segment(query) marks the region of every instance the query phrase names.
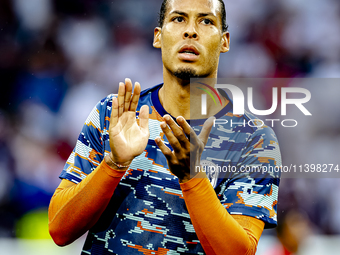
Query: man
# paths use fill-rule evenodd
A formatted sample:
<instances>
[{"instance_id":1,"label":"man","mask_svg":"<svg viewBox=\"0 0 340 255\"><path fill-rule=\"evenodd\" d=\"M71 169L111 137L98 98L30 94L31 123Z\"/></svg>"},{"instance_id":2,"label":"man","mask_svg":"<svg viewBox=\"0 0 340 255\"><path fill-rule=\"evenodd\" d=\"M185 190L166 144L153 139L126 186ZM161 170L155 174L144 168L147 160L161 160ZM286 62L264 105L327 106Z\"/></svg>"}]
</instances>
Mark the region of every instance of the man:
<instances>
[{"instance_id":1,"label":"man","mask_svg":"<svg viewBox=\"0 0 340 255\"><path fill-rule=\"evenodd\" d=\"M169 0L163 2L160 15L160 26L155 28L153 46L162 50L164 83L142 92L139 84L135 82L134 91L129 78L119 85L118 96L111 95L99 102L90 114L78 139L76 147L70 156L61 175L62 180L51 201L49 212L49 227L51 235L58 245L67 245L89 230L82 254L251 254L255 254L257 243L265 226L270 227L276 225L276 212L278 179L272 178L257 179L250 175L239 173L230 173L214 180L207 179L203 169L204 163L236 167L249 166L267 166L281 163L279 148L274 134L269 127L246 127L237 125L233 128L213 127L214 118L204 119L195 117L196 111L190 111L190 77L216 78L220 53L229 51L229 34L226 30L224 3L218 0L198 0L194 2L189 0ZM218 118L240 122L254 118L246 114L242 116L232 115L232 101L225 94L218 109L208 106L208 112ZM196 175L190 174L190 163L202 169Z\"/></svg>"}]
</instances>

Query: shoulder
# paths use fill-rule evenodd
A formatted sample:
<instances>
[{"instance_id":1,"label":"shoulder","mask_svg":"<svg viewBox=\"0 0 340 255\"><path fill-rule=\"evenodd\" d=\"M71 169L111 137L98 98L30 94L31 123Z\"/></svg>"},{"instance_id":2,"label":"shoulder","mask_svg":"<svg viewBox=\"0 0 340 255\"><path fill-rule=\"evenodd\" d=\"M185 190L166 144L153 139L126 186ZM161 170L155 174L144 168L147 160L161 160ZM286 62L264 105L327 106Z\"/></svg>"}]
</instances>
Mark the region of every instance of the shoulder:
<instances>
[{"instance_id":1,"label":"shoulder","mask_svg":"<svg viewBox=\"0 0 340 255\"><path fill-rule=\"evenodd\" d=\"M137 111L138 112L141 106L144 105L152 106L158 102L159 102L158 96L158 92L159 90L163 85L164 84L159 84L157 85L146 89L141 92L138 104Z\"/></svg>"},{"instance_id":2,"label":"shoulder","mask_svg":"<svg viewBox=\"0 0 340 255\"><path fill-rule=\"evenodd\" d=\"M277 145L278 148L278 140L276 135L272 127L268 126L266 122L261 119L247 112L246 112L244 116L245 120L246 120L246 124L249 128L249 130L252 130L249 141L251 141L254 145L254 142L259 142L264 144L262 145L266 147L269 145Z\"/></svg>"},{"instance_id":3,"label":"shoulder","mask_svg":"<svg viewBox=\"0 0 340 255\"><path fill-rule=\"evenodd\" d=\"M234 115L230 113L226 114L225 117L229 117L230 127L232 128L233 132L245 133L250 137L248 138L260 137L268 139L274 139L276 142L277 140L274 130L273 131L272 127L268 126L268 122L263 121L263 120L256 116L246 111L244 115Z\"/></svg>"},{"instance_id":4,"label":"shoulder","mask_svg":"<svg viewBox=\"0 0 340 255\"><path fill-rule=\"evenodd\" d=\"M255 138L260 139L272 140L277 142L277 138L274 131L266 122L255 116L247 112L243 115L235 115L229 112L215 120L214 127L211 133L216 135L221 136L233 137L232 141L237 141L246 144Z\"/></svg>"},{"instance_id":5,"label":"shoulder","mask_svg":"<svg viewBox=\"0 0 340 255\"><path fill-rule=\"evenodd\" d=\"M141 90L141 95L139 96L144 97L153 92L160 89L163 85L163 83L156 85L152 87L145 89L142 91Z\"/></svg>"}]
</instances>

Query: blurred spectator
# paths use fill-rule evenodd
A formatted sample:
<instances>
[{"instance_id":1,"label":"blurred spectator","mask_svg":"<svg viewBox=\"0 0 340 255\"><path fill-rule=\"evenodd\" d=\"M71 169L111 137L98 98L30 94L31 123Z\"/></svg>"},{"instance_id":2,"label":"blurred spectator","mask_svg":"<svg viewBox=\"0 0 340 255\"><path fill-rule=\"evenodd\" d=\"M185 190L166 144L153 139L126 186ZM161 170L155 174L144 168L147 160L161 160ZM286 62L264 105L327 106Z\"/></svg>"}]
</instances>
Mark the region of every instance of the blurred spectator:
<instances>
[{"instance_id":1,"label":"blurred spectator","mask_svg":"<svg viewBox=\"0 0 340 255\"><path fill-rule=\"evenodd\" d=\"M15 217L12 215L10 206L11 204L11 191L14 184L14 177L13 173L14 167L14 159L11 151L9 145L9 139L7 138L11 136L11 129L10 124L8 120L8 116L4 112L0 110L0 177L1 175L0 182L0 237L14 236L12 232L15 222Z\"/></svg>"},{"instance_id":2,"label":"blurred spectator","mask_svg":"<svg viewBox=\"0 0 340 255\"><path fill-rule=\"evenodd\" d=\"M312 225L309 220L308 216L305 212L296 210L289 210L283 214L281 213L280 221L276 229L278 238L280 242L265 253L264 255L291 255L298 254L299 249L310 236L313 235L313 229Z\"/></svg>"},{"instance_id":3,"label":"blurred spectator","mask_svg":"<svg viewBox=\"0 0 340 255\"><path fill-rule=\"evenodd\" d=\"M24 0L13 0L14 9L17 16L23 29L29 30L33 32L46 29L48 28L51 21L52 13L52 9L51 0L32 0L28 1Z\"/></svg>"}]
</instances>

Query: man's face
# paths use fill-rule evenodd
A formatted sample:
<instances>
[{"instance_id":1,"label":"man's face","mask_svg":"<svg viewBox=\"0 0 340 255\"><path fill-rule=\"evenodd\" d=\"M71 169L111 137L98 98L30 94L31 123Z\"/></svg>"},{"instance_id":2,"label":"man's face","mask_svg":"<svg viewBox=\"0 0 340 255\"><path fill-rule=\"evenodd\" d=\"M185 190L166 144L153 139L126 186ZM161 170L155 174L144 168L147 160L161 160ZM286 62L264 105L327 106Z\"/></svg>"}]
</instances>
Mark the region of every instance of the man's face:
<instances>
[{"instance_id":1,"label":"man's face","mask_svg":"<svg viewBox=\"0 0 340 255\"><path fill-rule=\"evenodd\" d=\"M229 51L229 33L223 33L222 28L220 12L220 4L218 0L169 0L163 26L164 27L155 29L154 47L161 48L163 64L165 69L178 77L186 79L185 73L190 76L207 77L216 77L220 53Z\"/></svg>"}]
</instances>

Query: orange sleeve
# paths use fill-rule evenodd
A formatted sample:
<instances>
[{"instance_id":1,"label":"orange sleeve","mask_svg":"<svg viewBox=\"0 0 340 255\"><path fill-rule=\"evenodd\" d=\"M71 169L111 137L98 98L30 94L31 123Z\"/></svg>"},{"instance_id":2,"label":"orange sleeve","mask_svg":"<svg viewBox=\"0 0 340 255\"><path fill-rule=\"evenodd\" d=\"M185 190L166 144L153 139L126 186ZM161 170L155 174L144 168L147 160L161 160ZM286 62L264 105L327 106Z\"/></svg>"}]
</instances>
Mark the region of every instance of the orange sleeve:
<instances>
[{"instance_id":1,"label":"orange sleeve","mask_svg":"<svg viewBox=\"0 0 340 255\"><path fill-rule=\"evenodd\" d=\"M60 185L56 190L50 202L48 215L49 217L49 230L52 237L56 244L62 246L66 245L74 241L92 227L98 220L110 201L115 189L120 181L126 170L116 170L109 167L104 159L97 168L83 180L78 184L76 184L66 180L62 180Z\"/></svg>"},{"instance_id":2,"label":"orange sleeve","mask_svg":"<svg viewBox=\"0 0 340 255\"><path fill-rule=\"evenodd\" d=\"M197 235L201 243L203 248L208 255L248 255L255 254L258 241L262 233L264 226L264 222L255 218L239 215L235 215L231 216L219 201L214 190L209 181L205 176L204 172L185 183L180 183L183 195L189 214Z\"/></svg>"}]
</instances>

